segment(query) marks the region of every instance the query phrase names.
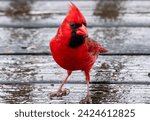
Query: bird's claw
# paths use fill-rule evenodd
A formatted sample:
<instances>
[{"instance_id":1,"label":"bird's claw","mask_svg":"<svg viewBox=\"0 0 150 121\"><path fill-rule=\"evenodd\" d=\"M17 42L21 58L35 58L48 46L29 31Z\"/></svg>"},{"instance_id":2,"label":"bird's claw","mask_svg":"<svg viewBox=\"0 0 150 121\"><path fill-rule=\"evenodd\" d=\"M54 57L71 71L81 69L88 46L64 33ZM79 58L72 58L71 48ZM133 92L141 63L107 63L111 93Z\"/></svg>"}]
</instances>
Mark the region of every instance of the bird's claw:
<instances>
[{"instance_id":1,"label":"bird's claw","mask_svg":"<svg viewBox=\"0 0 150 121\"><path fill-rule=\"evenodd\" d=\"M70 92L70 90L65 88L64 90L60 90L55 93L50 93L50 97L60 97L68 95Z\"/></svg>"},{"instance_id":2,"label":"bird's claw","mask_svg":"<svg viewBox=\"0 0 150 121\"><path fill-rule=\"evenodd\" d=\"M92 104L92 100L90 96L88 95L78 103L83 104Z\"/></svg>"}]
</instances>

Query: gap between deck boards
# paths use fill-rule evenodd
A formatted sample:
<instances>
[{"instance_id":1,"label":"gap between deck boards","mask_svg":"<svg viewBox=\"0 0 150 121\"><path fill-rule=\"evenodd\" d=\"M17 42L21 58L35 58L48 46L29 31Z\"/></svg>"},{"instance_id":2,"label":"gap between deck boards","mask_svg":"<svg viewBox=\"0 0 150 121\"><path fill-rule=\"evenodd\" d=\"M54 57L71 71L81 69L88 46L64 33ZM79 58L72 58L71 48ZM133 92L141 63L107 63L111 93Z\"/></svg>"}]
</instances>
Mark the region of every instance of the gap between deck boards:
<instances>
[{"instance_id":1,"label":"gap between deck boards","mask_svg":"<svg viewBox=\"0 0 150 121\"><path fill-rule=\"evenodd\" d=\"M0 85L6 84L4 85L13 85L17 84L21 85L30 84L51 84L49 85L54 84L61 84L60 80L59 79L57 83L56 80L52 80L50 81L37 81L23 82L16 81L10 82L0 82ZM135 82L129 81L122 81L124 82L113 81L107 82L109 81L98 82L94 81L96 82L93 81L89 83L92 84L105 84L103 85L108 84L119 84L119 85L123 84L128 85L128 84L131 85L150 85L150 82L149 82L136 81L138 82L134 81ZM67 84L86 84L86 81L71 81L73 80L69 81L68 80Z\"/></svg>"},{"instance_id":2,"label":"gap between deck boards","mask_svg":"<svg viewBox=\"0 0 150 121\"><path fill-rule=\"evenodd\" d=\"M0 24L0 28L25 28L29 29L40 28L57 28L61 25L59 24L53 24L55 25L51 24L52 25L45 23L47 24L43 23L39 24L41 23L36 23L32 22L34 23L30 22L32 23L18 23L20 24L16 23L10 23L12 24L8 23L5 24L5 23ZM119 23L115 23L111 22L113 23L109 23L93 24L88 24L87 26L88 28L101 27L110 28L114 27L118 28L121 27L119 28L123 27L130 28L132 27L135 28L141 27L142 28L148 28L150 27L150 23L122 23L124 24Z\"/></svg>"}]
</instances>

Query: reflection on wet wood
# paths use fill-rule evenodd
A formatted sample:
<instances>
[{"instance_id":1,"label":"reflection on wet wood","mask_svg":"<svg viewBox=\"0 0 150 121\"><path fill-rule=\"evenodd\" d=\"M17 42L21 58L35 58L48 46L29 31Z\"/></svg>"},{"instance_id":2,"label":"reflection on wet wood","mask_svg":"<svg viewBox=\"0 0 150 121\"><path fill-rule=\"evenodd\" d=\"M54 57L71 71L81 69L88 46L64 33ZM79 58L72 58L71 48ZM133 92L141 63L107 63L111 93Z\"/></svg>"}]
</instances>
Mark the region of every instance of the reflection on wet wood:
<instances>
[{"instance_id":1,"label":"reflection on wet wood","mask_svg":"<svg viewBox=\"0 0 150 121\"><path fill-rule=\"evenodd\" d=\"M66 71L59 67L54 61L51 56L38 56L26 55L22 56L20 55L18 56L0 56L0 83L19 83L23 82L38 83L59 83L64 80L61 78L66 76ZM99 56L99 57L94 66L94 67L91 72L91 82L96 83L133 83L142 84L140 83L150 84L150 77L148 76L150 72L150 57L148 56ZM73 73L71 78L69 82L67 83L85 83L85 78L83 73L79 71Z\"/></svg>"},{"instance_id":2,"label":"reflection on wet wood","mask_svg":"<svg viewBox=\"0 0 150 121\"><path fill-rule=\"evenodd\" d=\"M89 37L93 38L102 44L102 46L106 47L108 51L108 54L150 54L150 38L149 34L150 32L150 28L139 28L141 27L135 28L125 28L127 27L119 28L113 28L115 27L109 28L103 28L93 27L95 28L90 28L88 29L89 33ZM57 28L53 28L33 29L26 29L20 28L16 29L12 28L0 28L0 37L1 41L0 50L0 54L8 54L25 53L23 54L32 53L34 54L39 53L45 53L49 54L50 53L49 48L49 43L50 39L54 36L56 31L57 31Z\"/></svg>"},{"instance_id":3,"label":"reflection on wet wood","mask_svg":"<svg viewBox=\"0 0 150 121\"><path fill-rule=\"evenodd\" d=\"M70 88L70 93L68 96L51 98L49 97L49 93L52 92L56 91L59 86L58 84L55 84L51 86L50 84L40 84L24 85L20 85L16 84L18 85L0 85L0 103L20 103L38 103L43 104L41 103L55 104L60 103L64 104L75 103L80 103L80 102L86 95L86 85L84 84L67 84L65 85L69 90ZM150 103L150 94L149 96L150 85L128 85L122 84L118 85L110 84L102 84L104 85L98 84L92 84L94 85L90 85L90 89L92 101L92 103L96 104L101 103L132 103L130 104L139 103Z\"/></svg>"}]
</instances>

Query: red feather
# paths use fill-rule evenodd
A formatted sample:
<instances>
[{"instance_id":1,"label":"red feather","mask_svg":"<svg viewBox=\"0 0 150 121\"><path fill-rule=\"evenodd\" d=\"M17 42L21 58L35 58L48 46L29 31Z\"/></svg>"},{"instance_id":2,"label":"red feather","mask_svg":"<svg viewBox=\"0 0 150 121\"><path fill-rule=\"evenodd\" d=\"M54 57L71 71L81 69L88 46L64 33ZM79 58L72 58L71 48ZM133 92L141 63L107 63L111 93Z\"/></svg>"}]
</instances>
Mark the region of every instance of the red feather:
<instances>
[{"instance_id":1,"label":"red feather","mask_svg":"<svg viewBox=\"0 0 150 121\"><path fill-rule=\"evenodd\" d=\"M70 3L70 8L67 15L66 19L68 20L72 20L70 21L80 23L85 22L86 24L86 19L85 18L78 8L71 2Z\"/></svg>"},{"instance_id":2,"label":"red feather","mask_svg":"<svg viewBox=\"0 0 150 121\"><path fill-rule=\"evenodd\" d=\"M58 92L50 96L58 96L59 93L62 92L62 87L67 80L72 71L79 70L81 70L85 72L86 79L88 88L87 93L88 96L89 94L89 82L90 78L89 74L90 70L95 62L99 53L106 52L106 49L102 48L95 40L85 37L88 33L86 27L85 28L86 21L84 17L78 8L72 3L71 3L69 11L66 17L63 22L60 26L57 32L55 37L50 41L50 47L52 55L54 59L60 66L68 71L68 75L64 82L59 89ZM69 45L72 40L74 46L70 45L72 46ZM78 27L75 25L76 23L78 26Z\"/></svg>"}]
</instances>

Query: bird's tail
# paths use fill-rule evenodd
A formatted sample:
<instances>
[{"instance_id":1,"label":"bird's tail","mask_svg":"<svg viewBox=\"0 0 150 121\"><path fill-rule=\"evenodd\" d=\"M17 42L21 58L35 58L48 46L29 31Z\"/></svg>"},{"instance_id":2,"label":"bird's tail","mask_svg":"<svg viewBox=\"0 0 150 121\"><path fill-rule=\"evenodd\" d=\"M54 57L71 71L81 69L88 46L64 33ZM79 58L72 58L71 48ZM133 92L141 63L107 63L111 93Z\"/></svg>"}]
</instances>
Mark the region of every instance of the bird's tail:
<instances>
[{"instance_id":1,"label":"bird's tail","mask_svg":"<svg viewBox=\"0 0 150 121\"><path fill-rule=\"evenodd\" d=\"M102 47L99 47L99 52L101 53L105 53L109 51Z\"/></svg>"}]
</instances>

